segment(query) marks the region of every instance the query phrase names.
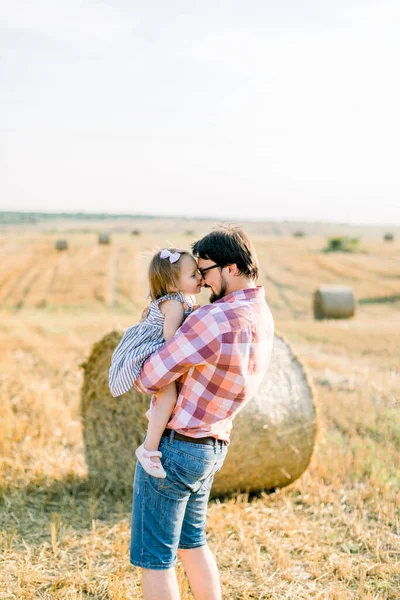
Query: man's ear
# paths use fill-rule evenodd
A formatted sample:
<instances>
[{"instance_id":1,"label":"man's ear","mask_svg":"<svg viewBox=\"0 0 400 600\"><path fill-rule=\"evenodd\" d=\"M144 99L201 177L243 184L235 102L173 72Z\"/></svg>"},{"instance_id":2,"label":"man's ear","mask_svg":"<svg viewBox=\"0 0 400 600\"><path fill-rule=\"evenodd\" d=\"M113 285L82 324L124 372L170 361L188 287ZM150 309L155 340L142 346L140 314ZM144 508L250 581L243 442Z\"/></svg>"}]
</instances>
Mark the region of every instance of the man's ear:
<instances>
[{"instance_id":1,"label":"man's ear","mask_svg":"<svg viewBox=\"0 0 400 600\"><path fill-rule=\"evenodd\" d=\"M239 274L238 268L236 264L234 262L233 264L227 265L226 266L227 269L229 274L235 276Z\"/></svg>"}]
</instances>

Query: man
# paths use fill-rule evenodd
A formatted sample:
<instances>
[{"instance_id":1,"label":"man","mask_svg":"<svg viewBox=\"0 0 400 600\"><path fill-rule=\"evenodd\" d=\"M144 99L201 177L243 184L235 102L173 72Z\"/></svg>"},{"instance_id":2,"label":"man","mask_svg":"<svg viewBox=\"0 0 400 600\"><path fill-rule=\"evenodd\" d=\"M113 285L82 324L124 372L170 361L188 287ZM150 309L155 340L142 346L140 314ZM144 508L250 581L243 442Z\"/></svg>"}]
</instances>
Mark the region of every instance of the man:
<instances>
[{"instance_id":1,"label":"man","mask_svg":"<svg viewBox=\"0 0 400 600\"><path fill-rule=\"evenodd\" d=\"M171 340L145 362L136 384L143 392L153 393L177 379L179 393L177 403L160 445L163 466L167 474L166 479L157 479L146 474L141 466L137 464L134 484L131 553L131 564L142 567L143 600L179 600L179 591L174 567L178 553L183 564L196 600L221 600L218 567L205 539L206 510L213 478L223 463L229 442L233 418L255 394L268 366L272 348L274 327L272 316L265 300L264 288L256 286L258 264L254 247L242 229L225 226L213 231L193 245L193 254L197 257L203 285L211 290L210 304L202 307L189 316Z\"/></svg>"}]
</instances>

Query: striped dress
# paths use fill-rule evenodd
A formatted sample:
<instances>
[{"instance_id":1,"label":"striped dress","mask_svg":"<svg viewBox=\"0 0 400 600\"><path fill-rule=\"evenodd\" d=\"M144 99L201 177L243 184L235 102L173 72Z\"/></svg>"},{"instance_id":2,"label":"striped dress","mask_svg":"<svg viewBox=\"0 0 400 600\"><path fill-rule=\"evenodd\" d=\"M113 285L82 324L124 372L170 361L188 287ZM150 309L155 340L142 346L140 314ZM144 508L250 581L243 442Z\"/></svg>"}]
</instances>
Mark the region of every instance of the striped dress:
<instances>
[{"instance_id":1,"label":"striped dress","mask_svg":"<svg viewBox=\"0 0 400 600\"><path fill-rule=\"evenodd\" d=\"M168 294L150 303L148 312L143 322L137 324L127 329L123 337L113 353L109 373L109 385L112 396L118 397L132 388L146 359L154 352L165 344L163 330L165 317L161 312L159 306L163 301L171 299L180 301L184 306L184 320L192 312L195 300L194 295L186 300L181 292ZM129 369L125 368L129 363Z\"/></svg>"}]
</instances>

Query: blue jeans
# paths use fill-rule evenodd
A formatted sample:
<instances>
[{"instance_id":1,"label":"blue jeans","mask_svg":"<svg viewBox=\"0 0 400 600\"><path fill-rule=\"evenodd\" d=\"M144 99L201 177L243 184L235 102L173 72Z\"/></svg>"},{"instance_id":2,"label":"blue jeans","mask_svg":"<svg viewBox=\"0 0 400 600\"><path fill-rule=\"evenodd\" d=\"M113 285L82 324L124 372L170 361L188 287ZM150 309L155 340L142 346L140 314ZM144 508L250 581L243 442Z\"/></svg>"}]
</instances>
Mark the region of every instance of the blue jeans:
<instances>
[{"instance_id":1,"label":"blue jeans","mask_svg":"<svg viewBox=\"0 0 400 600\"><path fill-rule=\"evenodd\" d=\"M200 547L206 544L205 530L207 506L214 475L221 468L227 453L227 445L218 441L216 445L199 444L173 439L173 431L170 437L162 437L159 449L162 453L162 463L167 475L165 479L151 477L137 462L133 490L132 527L130 558L132 564L142 568L162 570L172 568L176 562L178 548L189 549Z\"/></svg>"}]
</instances>

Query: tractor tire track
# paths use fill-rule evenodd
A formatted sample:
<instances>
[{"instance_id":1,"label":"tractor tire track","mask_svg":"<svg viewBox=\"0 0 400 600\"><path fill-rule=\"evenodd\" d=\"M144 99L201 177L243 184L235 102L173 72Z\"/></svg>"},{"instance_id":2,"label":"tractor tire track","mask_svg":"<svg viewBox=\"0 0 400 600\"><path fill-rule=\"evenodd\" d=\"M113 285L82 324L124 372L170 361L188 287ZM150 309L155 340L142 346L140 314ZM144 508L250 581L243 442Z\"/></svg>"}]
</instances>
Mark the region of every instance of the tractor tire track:
<instances>
[{"instance_id":1,"label":"tractor tire track","mask_svg":"<svg viewBox=\"0 0 400 600\"><path fill-rule=\"evenodd\" d=\"M109 266L109 298L108 305L112 308L118 304L117 300L118 292L118 276L119 264L121 252L121 247L111 255Z\"/></svg>"},{"instance_id":2,"label":"tractor tire track","mask_svg":"<svg viewBox=\"0 0 400 600\"><path fill-rule=\"evenodd\" d=\"M302 313L302 311L298 310L292 303L288 298L285 292L290 287L282 284L265 272L264 275L265 279L274 285L278 292L281 301L290 311L294 317L299 317Z\"/></svg>"},{"instance_id":3,"label":"tractor tire track","mask_svg":"<svg viewBox=\"0 0 400 600\"><path fill-rule=\"evenodd\" d=\"M42 273L41 267L37 267L39 268L36 268L32 277L30 278L25 286L22 291L22 295L20 300L16 303L15 308L17 311L21 310L24 306L25 301L35 281L39 278Z\"/></svg>"},{"instance_id":4,"label":"tractor tire track","mask_svg":"<svg viewBox=\"0 0 400 600\"><path fill-rule=\"evenodd\" d=\"M29 274L34 266L38 262L36 257L35 259L32 259L28 265L17 278L14 283L11 287L7 292L1 301L4 305L14 294L14 293Z\"/></svg>"}]
</instances>

